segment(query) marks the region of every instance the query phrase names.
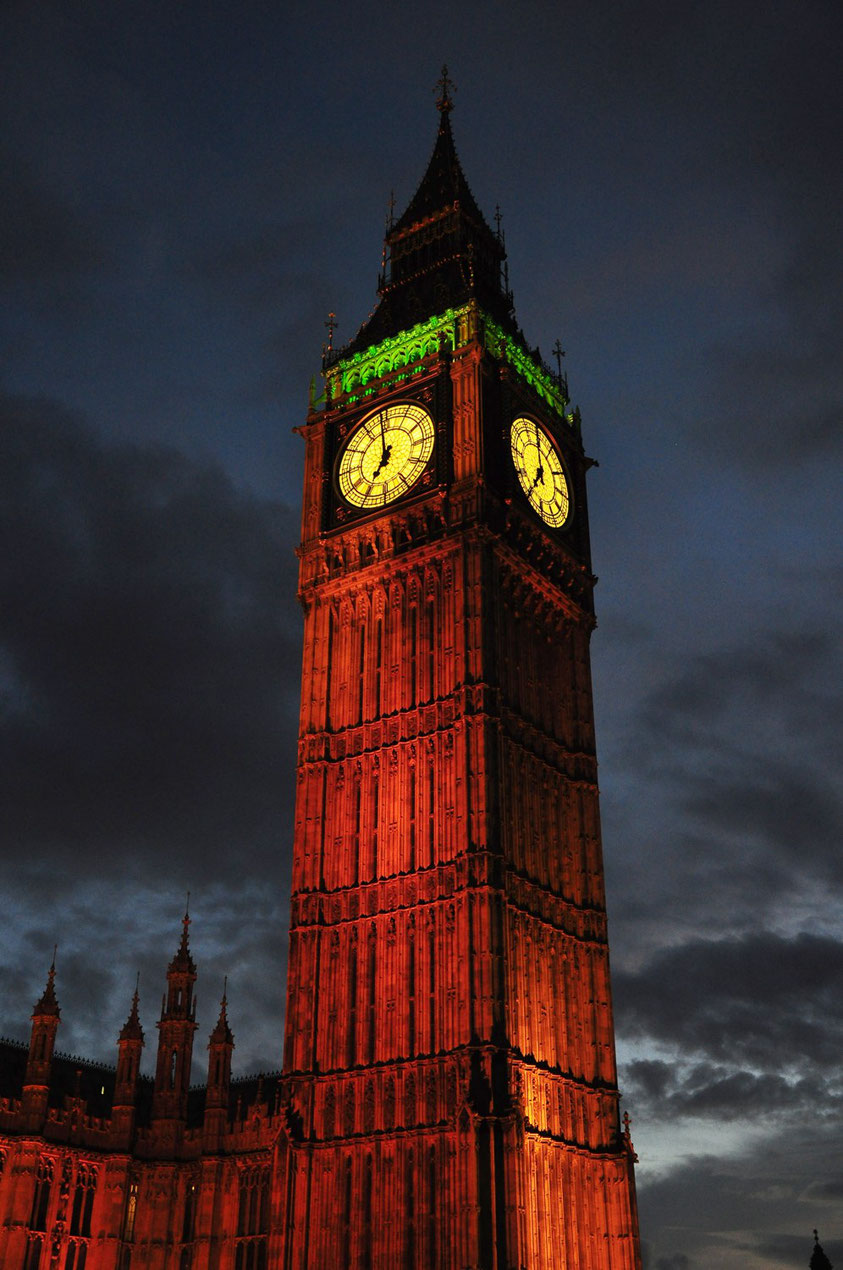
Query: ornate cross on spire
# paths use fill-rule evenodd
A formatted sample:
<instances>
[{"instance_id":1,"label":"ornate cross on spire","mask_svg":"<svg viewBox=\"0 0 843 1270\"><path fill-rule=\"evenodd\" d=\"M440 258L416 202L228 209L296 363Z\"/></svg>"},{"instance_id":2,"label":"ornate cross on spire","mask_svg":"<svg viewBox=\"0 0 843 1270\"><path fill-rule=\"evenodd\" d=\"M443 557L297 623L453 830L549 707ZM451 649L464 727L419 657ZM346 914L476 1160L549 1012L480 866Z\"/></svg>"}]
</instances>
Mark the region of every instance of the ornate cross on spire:
<instances>
[{"instance_id":1,"label":"ornate cross on spire","mask_svg":"<svg viewBox=\"0 0 843 1270\"><path fill-rule=\"evenodd\" d=\"M328 331L328 337L327 352L333 351L333 335L339 324L333 311L329 313L327 321L324 324Z\"/></svg>"},{"instance_id":2,"label":"ornate cross on spire","mask_svg":"<svg viewBox=\"0 0 843 1270\"><path fill-rule=\"evenodd\" d=\"M557 381L567 397L567 377L562 370L562 360L565 355L565 350L561 348L561 341L557 338L552 351L557 363Z\"/></svg>"},{"instance_id":3,"label":"ornate cross on spire","mask_svg":"<svg viewBox=\"0 0 843 1270\"><path fill-rule=\"evenodd\" d=\"M456 90L456 86L452 79L449 77L447 65L443 63L442 73L440 78L437 82L436 88L441 89L441 94L437 99L437 108L442 113L448 113L453 107L453 100L451 95L451 91Z\"/></svg>"}]
</instances>

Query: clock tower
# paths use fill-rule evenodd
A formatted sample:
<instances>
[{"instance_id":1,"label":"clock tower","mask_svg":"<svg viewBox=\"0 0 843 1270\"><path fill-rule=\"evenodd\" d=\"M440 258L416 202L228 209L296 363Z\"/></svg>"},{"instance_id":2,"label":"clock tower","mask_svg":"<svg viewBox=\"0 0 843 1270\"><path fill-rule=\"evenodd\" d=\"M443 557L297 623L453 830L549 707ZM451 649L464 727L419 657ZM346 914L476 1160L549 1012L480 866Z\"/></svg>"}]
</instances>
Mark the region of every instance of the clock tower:
<instances>
[{"instance_id":1,"label":"clock tower","mask_svg":"<svg viewBox=\"0 0 843 1270\"><path fill-rule=\"evenodd\" d=\"M618 1112L589 660L593 612L585 479L588 463L563 376L549 371L515 323L502 239L481 214L460 166L452 137L450 84L444 75L435 148L423 180L403 215L388 228L377 309L346 348L325 352L323 397L313 398L306 425L300 592L305 624L284 1068L285 1126L278 1146L277 1258L285 1270L636 1270L640 1265L631 1144Z\"/></svg>"}]
</instances>

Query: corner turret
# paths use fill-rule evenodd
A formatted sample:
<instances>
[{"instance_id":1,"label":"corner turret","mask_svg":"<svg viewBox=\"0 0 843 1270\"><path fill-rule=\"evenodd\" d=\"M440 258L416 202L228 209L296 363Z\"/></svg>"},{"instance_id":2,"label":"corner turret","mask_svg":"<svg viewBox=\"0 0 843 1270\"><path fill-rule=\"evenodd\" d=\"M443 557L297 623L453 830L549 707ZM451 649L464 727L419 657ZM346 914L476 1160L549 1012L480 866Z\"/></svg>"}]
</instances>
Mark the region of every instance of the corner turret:
<instances>
[{"instance_id":1,"label":"corner turret","mask_svg":"<svg viewBox=\"0 0 843 1270\"><path fill-rule=\"evenodd\" d=\"M118 1056L112 1117L114 1131L128 1146L134 1126L140 1064L145 1039L138 1012L139 1000L139 980L138 976L129 1015L119 1035L118 1044Z\"/></svg>"},{"instance_id":2,"label":"corner turret","mask_svg":"<svg viewBox=\"0 0 843 1270\"><path fill-rule=\"evenodd\" d=\"M45 1119L56 1034L60 1021L60 1010L55 993L55 948L49 970L45 990L33 1009L30 1042L23 1088L23 1110L29 1129L39 1129Z\"/></svg>"},{"instance_id":3,"label":"corner turret","mask_svg":"<svg viewBox=\"0 0 843 1270\"><path fill-rule=\"evenodd\" d=\"M196 967L190 954L188 933L190 922L189 913L186 909L183 919L183 927L180 945L167 970L167 991L163 1000L161 1017L157 1024L159 1031L159 1039L152 1111L153 1120L184 1120L186 1116L194 1033L197 1026L195 1021L196 1001L192 991L197 977Z\"/></svg>"},{"instance_id":4,"label":"corner turret","mask_svg":"<svg viewBox=\"0 0 843 1270\"><path fill-rule=\"evenodd\" d=\"M207 1088L205 1106L204 1133L206 1142L218 1138L225 1128L228 1117L232 1052L234 1048L234 1038L227 1019L227 978L220 1004L220 1013L215 1027L210 1036L208 1046L209 1054Z\"/></svg>"}]
</instances>

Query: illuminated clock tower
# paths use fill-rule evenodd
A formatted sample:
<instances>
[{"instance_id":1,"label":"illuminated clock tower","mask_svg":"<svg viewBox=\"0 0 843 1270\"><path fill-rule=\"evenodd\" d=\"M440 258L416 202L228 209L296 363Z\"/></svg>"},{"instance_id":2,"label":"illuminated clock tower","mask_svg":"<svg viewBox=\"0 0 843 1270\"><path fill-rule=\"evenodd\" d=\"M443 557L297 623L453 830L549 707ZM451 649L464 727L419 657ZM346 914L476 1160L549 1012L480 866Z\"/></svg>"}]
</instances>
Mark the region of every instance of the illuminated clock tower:
<instances>
[{"instance_id":1,"label":"illuminated clock tower","mask_svg":"<svg viewBox=\"0 0 843 1270\"><path fill-rule=\"evenodd\" d=\"M379 305L350 344L325 356L325 396L313 401L307 421L300 587L305 626L285 1053L286 1126L278 1147L277 1264L287 1270L633 1270L640 1266L631 1145L619 1122L589 661L593 613L583 445L565 385L527 344L514 318L501 236L487 226L461 170L452 139L450 85L443 76L437 141L425 176L405 212L388 230Z\"/></svg>"}]
</instances>

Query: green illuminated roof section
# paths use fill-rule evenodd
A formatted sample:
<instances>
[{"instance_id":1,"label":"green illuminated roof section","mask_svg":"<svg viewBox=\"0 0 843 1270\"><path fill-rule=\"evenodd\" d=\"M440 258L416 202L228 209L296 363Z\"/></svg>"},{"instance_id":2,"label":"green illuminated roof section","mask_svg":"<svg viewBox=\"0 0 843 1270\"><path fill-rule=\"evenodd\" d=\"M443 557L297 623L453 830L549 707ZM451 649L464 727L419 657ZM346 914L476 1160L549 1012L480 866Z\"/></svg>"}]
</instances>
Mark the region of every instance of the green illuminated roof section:
<instances>
[{"instance_id":1,"label":"green illuminated roof section","mask_svg":"<svg viewBox=\"0 0 843 1270\"><path fill-rule=\"evenodd\" d=\"M436 352L444 341L452 351L457 347L457 327L460 318L468 315L470 305L456 310L450 308L444 314L432 317L394 336L389 337L340 361L328 371L326 377L331 398L365 387L372 379L383 377L400 368L422 360L430 354Z\"/></svg>"},{"instance_id":2,"label":"green illuminated roof section","mask_svg":"<svg viewBox=\"0 0 843 1270\"><path fill-rule=\"evenodd\" d=\"M519 376L562 418L570 424L574 418L566 409L570 403L555 377L532 357L521 344L490 318L469 304L432 317L398 334L340 360L326 372L327 399L334 400L347 394L366 395L375 391L373 380L379 380L404 367L412 367L444 346L453 351L467 342L475 319L478 324L484 347L495 357L510 364Z\"/></svg>"},{"instance_id":3,"label":"green illuminated roof section","mask_svg":"<svg viewBox=\"0 0 843 1270\"><path fill-rule=\"evenodd\" d=\"M569 401L558 382L549 371L534 360L519 342L515 340L491 319L484 316L484 345L490 353L502 360L506 360L546 403L568 422L572 421L566 411Z\"/></svg>"}]
</instances>

